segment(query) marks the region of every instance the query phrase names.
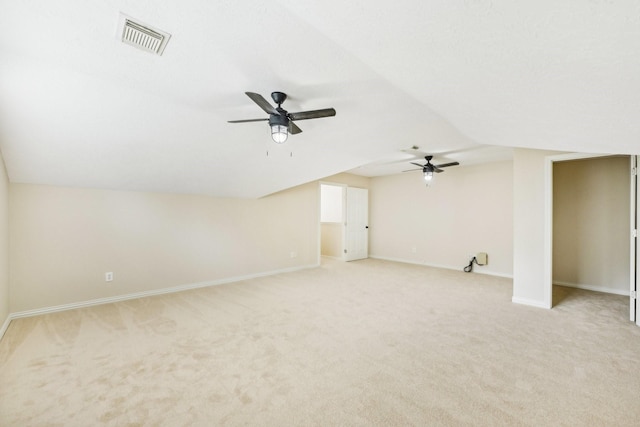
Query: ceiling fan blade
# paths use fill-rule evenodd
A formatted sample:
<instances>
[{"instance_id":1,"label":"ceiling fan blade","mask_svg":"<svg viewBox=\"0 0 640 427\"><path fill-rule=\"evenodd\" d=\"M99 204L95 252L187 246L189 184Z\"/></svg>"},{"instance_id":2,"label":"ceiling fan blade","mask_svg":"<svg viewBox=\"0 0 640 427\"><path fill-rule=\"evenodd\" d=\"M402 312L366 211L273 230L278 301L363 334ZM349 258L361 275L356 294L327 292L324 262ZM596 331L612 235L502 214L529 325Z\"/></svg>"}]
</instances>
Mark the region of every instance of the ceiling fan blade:
<instances>
[{"instance_id":1,"label":"ceiling fan blade","mask_svg":"<svg viewBox=\"0 0 640 427\"><path fill-rule=\"evenodd\" d=\"M294 134L298 134L302 132L302 131L294 122L290 120L289 123L289 133Z\"/></svg>"},{"instance_id":2,"label":"ceiling fan blade","mask_svg":"<svg viewBox=\"0 0 640 427\"><path fill-rule=\"evenodd\" d=\"M422 171L422 169L411 169L409 170L405 170L401 172L419 171Z\"/></svg>"},{"instance_id":3,"label":"ceiling fan blade","mask_svg":"<svg viewBox=\"0 0 640 427\"><path fill-rule=\"evenodd\" d=\"M289 113L288 116L293 120L302 120L319 118L335 116L337 112L332 108L327 108L329 109L324 109L308 111Z\"/></svg>"},{"instance_id":4,"label":"ceiling fan blade","mask_svg":"<svg viewBox=\"0 0 640 427\"><path fill-rule=\"evenodd\" d=\"M237 123L254 122L263 121L267 121L270 119L266 118L261 118L263 119L253 119L237 120L233 120L227 122L229 123Z\"/></svg>"},{"instance_id":5,"label":"ceiling fan blade","mask_svg":"<svg viewBox=\"0 0 640 427\"><path fill-rule=\"evenodd\" d=\"M448 163L442 164L435 166L439 168L454 166L459 165L459 162L452 162Z\"/></svg>"},{"instance_id":6,"label":"ceiling fan blade","mask_svg":"<svg viewBox=\"0 0 640 427\"><path fill-rule=\"evenodd\" d=\"M439 167L433 166L433 171L437 173L445 172L444 171L444 170L437 168Z\"/></svg>"},{"instance_id":7,"label":"ceiling fan blade","mask_svg":"<svg viewBox=\"0 0 640 427\"><path fill-rule=\"evenodd\" d=\"M412 164L418 166L422 168L425 166L414 162L410 162L410 164Z\"/></svg>"},{"instance_id":8,"label":"ceiling fan blade","mask_svg":"<svg viewBox=\"0 0 640 427\"><path fill-rule=\"evenodd\" d=\"M259 94L251 92L244 92L250 98L262 109L267 113L272 114L279 114L275 107L274 107L263 97Z\"/></svg>"}]
</instances>

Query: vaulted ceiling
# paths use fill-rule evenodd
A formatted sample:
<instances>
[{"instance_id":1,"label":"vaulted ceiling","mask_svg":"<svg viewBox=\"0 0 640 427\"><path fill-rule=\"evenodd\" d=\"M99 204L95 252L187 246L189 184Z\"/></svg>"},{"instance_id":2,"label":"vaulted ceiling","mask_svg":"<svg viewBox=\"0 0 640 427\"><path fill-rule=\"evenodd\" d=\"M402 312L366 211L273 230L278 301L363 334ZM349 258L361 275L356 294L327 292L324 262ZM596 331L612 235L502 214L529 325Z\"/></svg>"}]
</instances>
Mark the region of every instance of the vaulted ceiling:
<instances>
[{"instance_id":1,"label":"vaulted ceiling","mask_svg":"<svg viewBox=\"0 0 640 427\"><path fill-rule=\"evenodd\" d=\"M573 1L450 0L346 1L273 0L89 1L79 0L0 1L0 146L11 182L114 189L206 194L221 197L259 197L343 171L361 171L365 176L406 170L410 146L450 160L465 152L470 163L474 157L501 158L511 146L599 153L636 154L640 153L640 1L591 0ZM296 123L304 130L281 146L272 143L266 122L228 124L228 120L267 117L243 92L260 92L267 100L276 89L290 95L284 106L289 112L335 107L337 116ZM172 35L162 57L122 44L117 30L121 12ZM367 169L369 164L387 164L401 159L397 168Z\"/></svg>"}]
</instances>

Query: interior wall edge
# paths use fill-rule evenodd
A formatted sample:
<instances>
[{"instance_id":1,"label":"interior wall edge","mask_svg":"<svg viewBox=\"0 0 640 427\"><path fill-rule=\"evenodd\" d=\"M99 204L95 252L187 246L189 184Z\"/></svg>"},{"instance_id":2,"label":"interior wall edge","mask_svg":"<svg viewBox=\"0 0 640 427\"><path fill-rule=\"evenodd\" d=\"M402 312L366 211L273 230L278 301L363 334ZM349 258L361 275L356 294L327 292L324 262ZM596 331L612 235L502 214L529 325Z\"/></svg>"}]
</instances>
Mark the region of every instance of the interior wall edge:
<instances>
[{"instance_id":1,"label":"interior wall edge","mask_svg":"<svg viewBox=\"0 0 640 427\"><path fill-rule=\"evenodd\" d=\"M550 308L551 299L546 285L547 275L550 281L550 273L545 256L545 251L549 243L550 237L545 234L549 225L547 215L548 192L546 192L548 175L548 157L563 154L557 151L514 148L512 189L513 197L512 211L513 219L513 301L527 305L532 305L537 307Z\"/></svg>"},{"instance_id":2,"label":"interior wall edge","mask_svg":"<svg viewBox=\"0 0 640 427\"><path fill-rule=\"evenodd\" d=\"M10 321L9 317L10 313L10 244L9 203L9 197L11 185L7 172L3 155L0 152L0 322L4 322L1 330L0 328L0 339L8 327Z\"/></svg>"}]
</instances>

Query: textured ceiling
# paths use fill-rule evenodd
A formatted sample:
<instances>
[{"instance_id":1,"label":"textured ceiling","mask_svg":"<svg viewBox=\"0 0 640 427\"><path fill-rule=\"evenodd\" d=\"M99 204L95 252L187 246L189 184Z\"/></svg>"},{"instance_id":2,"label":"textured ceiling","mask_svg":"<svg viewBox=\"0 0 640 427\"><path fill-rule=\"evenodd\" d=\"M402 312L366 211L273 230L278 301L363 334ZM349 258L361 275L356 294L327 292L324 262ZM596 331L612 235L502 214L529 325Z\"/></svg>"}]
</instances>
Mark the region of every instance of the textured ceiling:
<instances>
[{"instance_id":1,"label":"textured ceiling","mask_svg":"<svg viewBox=\"0 0 640 427\"><path fill-rule=\"evenodd\" d=\"M640 153L640 1L432 1L428 0L368 1L304 0L184 1L0 1L0 6L0 147L12 182L133 190L207 194L222 197L258 197L347 170L369 176L406 170L409 146L463 163L503 158L511 146L602 153L635 154ZM256 91L266 98L276 89L290 95L284 106L290 111L335 107L336 117L297 122L304 132L290 137L284 147L272 144L267 123L227 124L227 120L264 117L263 113L243 92ZM116 36L120 12L172 34L163 57L150 54L121 43Z\"/></svg>"}]
</instances>

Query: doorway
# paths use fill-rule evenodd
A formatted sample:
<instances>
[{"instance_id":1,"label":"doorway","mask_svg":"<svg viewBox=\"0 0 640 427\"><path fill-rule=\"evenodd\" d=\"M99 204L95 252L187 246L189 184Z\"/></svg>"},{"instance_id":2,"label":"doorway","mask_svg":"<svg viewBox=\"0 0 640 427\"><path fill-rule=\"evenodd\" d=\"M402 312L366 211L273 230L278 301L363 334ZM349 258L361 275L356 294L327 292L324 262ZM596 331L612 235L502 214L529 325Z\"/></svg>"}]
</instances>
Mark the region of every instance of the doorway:
<instances>
[{"instance_id":1,"label":"doorway","mask_svg":"<svg viewBox=\"0 0 640 427\"><path fill-rule=\"evenodd\" d=\"M344 231L344 260L351 261L368 258L368 190L359 188L347 187L346 192L346 204L345 214L346 212Z\"/></svg>"},{"instance_id":2,"label":"doorway","mask_svg":"<svg viewBox=\"0 0 640 427\"><path fill-rule=\"evenodd\" d=\"M340 184L320 183L320 252L321 256L337 259L344 261L350 261L367 258L368 254L368 190Z\"/></svg>"},{"instance_id":3,"label":"doorway","mask_svg":"<svg viewBox=\"0 0 640 427\"><path fill-rule=\"evenodd\" d=\"M546 190L547 198L546 257L547 267L545 272L548 282L547 294L549 307L558 302L553 300L554 284L567 287L558 289L563 296L571 287L613 294L630 296L630 289L635 289L635 250L635 239L630 239L631 229L635 229L635 209L630 213L630 207L635 207L635 189L631 186L630 156L569 154L548 157ZM635 307L635 301L631 300L630 306Z\"/></svg>"},{"instance_id":4,"label":"doorway","mask_svg":"<svg viewBox=\"0 0 640 427\"><path fill-rule=\"evenodd\" d=\"M345 211L346 185L334 184L326 184L320 183L320 205L321 209L320 218L320 254L325 257L342 260L344 255L343 249L344 243L343 234Z\"/></svg>"}]
</instances>

